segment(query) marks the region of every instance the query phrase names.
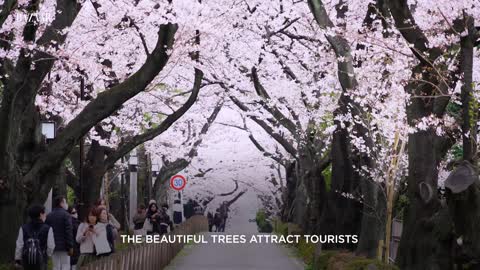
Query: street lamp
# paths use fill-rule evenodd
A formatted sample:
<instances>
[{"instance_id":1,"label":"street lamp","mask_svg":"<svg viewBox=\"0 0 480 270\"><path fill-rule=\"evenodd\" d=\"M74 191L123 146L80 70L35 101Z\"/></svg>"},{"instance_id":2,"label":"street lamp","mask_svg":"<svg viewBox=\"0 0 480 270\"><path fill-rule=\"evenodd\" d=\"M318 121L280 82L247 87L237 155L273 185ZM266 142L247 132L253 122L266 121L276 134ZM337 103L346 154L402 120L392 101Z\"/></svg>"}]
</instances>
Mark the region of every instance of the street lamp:
<instances>
[{"instance_id":1,"label":"street lamp","mask_svg":"<svg viewBox=\"0 0 480 270\"><path fill-rule=\"evenodd\" d=\"M53 121L42 121L41 124L41 134L45 136L46 142L50 142L51 141L55 138L56 132L56 123Z\"/></svg>"},{"instance_id":2,"label":"street lamp","mask_svg":"<svg viewBox=\"0 0 480 270\"><path fill-rule=\"evenodd\" d=\"M159 167L159 164L155 163L156 164L152 164L151 171L152 169L152 174L155 178L158 174L160 169Z\"/></svg>"},{"instance_id":3,"label":"street lamp","mask_svg":"<svg viewBox=\"0 0 480 270\"><path fill-rule=\"evenodd\" d=\"M133 149L130 153L128 160L128 164L131 165L135 166L138 165L138 158L136 149Z\"/></svg>"}]
</instances>

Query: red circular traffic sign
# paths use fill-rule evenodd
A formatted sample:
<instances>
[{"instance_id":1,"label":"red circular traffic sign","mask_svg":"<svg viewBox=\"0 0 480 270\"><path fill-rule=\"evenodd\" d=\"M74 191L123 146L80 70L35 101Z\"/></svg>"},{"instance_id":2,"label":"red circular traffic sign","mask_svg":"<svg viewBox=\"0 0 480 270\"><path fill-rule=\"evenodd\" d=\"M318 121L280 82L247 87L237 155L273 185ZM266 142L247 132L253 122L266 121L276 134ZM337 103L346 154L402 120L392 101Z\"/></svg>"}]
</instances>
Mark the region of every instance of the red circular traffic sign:
<instances>
[{"instance_id":1,"label":"red circular traffic sign","mask_svg":"<svg viewBox=\"0 0 480 270\"><path fill-rule=\"evenodd\" d=\"M185 177L181 175L175 175L171 177L170 182L170 186L174 189L178 191L182 190L186 186L186 182L187 182Z\"/></svg>"}]
</instances>

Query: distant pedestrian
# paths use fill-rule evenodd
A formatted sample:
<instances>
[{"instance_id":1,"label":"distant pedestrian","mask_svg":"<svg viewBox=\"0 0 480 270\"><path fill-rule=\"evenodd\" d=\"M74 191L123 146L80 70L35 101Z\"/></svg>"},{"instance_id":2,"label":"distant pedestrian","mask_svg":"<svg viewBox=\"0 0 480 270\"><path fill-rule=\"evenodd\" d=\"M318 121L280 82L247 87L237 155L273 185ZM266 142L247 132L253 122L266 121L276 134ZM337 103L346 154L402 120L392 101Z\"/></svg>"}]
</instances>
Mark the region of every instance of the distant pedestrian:
<instances>
[{"instance_id":1,"label":"distant pedestrian","mask_svg":"<svg viewBox=\"0 0 480 270\"><path fill-rule=\"evenodd\" d=\"M202 215L204 214L203 209L200 205L198 205L194 207L194 214L197 215Z\"/></svg>"},{"instance_id":2,"label":"distant pedestrian","mask_svg":"<svg viewBox=\"0 0 480 270\"><path fill-rule=\"evenodd\" d=\"M159 223L160 213L157 205L156 202L153 202L151 200L147 211L146 218L149 221L145 221L150 225L147 231L147 234L160 234L160 228Z\"/></svg>"},{"instance_id":3,"label":"distant pedestrian","mask_svg":"<svg viewBox=\"0 0 480 270\"><path fill-rule=\"evenodd\" d=\"M20 227L18 236L16 241L15 262L16 267L23 267L24 270L47 270L48 257L52 256L55 246L54 235L52 228L43 222L46 220L45 207L40 205L36 205L31 207L28 211L30 222Z\"/></svg>"},{"instance_id":4,"label":"distant pedestrian","mask_svg":"<svg viewBox=\"0 0 480 270\"><path fill-rule=\"evenodd\" d=\"M214 215L213 222L215 226L215 230L216 232L220 232L221 230L221 226L222 220L221 218L219 209L217 209L215 214Z\"/></svg>"},{"instance_id":5,"label":"distant pedestrian","mask_svg":"<svg viewBox=\"0 0 480 270\"><path fill-rule=\"evenodd\" d=\"M54 235L55 245L55 249L52 256L53 270L70 270L70 258L73 254L73 228L70 214L67 211L68 205L64 196L57 196L54 200L54 207L47 217L45 223L52 227Z\"/></svg>"},{"instance_id":6,"label":"distant pedestrian","mask_svg":"<svg viewBox=\"0 0 480 270\"><path fill-rule=\"evenodd\" d=\"M209 232L212 232L212 228L214 224L214 218L212 213L210 212L208 212L207 216L208 224Z\"/></svg>"},{"instance_id":7,"label":"distant pedestrian","mask_svg":"<svg viewBox=\"0 0 480 270\"><path fill-rule=\"evenodd\" d=\"M68 211L71 216L73 231L73 237L76 237L80 222L78 218L78 213L76 208L72 206L68 208ZM76 270L76 266L80 255L80 244L75 241L74 240L73 251L74 249L73 256L70 257L71 270Z\"/></svg>"},{"instance_id":8,"label":"distant pedestrian","mask_svg":"<svg viewBox=\"0 0 480 270\"><path fill-rule=\"evenodd\" d=\"M228 216L228 211L229 211L228 207L227 202L223 202L220 207L219 209L221 221L220 228L223 233L225 230L226 223Z\"/></svg>"},{"instance_id":9,"label":"distant pedestrian","mask_svg":"<svg viewBox=\"0 0 480 270\"><path fill-rule=\"evenodd\" d=\"M181 203L181 200L177 199L175 201L174 199L173 210L173 220L174 224L178 224L182 223L183 219L183 207Z\"/></svg>"}]
</instances>

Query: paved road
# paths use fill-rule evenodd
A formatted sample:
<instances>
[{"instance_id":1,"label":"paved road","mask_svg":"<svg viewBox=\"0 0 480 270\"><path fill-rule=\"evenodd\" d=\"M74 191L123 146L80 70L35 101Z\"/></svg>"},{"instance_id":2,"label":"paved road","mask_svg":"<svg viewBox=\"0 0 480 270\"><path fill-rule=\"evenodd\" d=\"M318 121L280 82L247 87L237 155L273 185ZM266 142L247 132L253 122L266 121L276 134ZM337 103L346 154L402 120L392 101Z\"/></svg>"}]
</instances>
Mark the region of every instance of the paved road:
<instances>
[{"instance_id":1,"label":"paved road","mask_svg":"<svg viewBox=\"0 0 480 270\"><path fill-rule=\"evenodd\" d=\"M210 242L207 244L193 244L187 245L177 256L166 269L169 270L259 270L304 270L304 264L294 257L292 250L278 244L259 244L255 243L235 244L215 244L211 243L211 236L206 232L205 239ZM248 234L246 239L251 238Z\"/></svg>"}]
</instances>

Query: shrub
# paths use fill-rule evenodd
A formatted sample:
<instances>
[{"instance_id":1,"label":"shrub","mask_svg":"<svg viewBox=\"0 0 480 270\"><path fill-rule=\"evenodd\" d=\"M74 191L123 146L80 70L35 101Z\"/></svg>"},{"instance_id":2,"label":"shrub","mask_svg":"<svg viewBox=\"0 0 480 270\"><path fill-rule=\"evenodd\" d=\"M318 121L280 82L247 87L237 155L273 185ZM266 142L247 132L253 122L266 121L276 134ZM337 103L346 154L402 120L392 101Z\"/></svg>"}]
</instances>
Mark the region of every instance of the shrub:
<instances>
[{"instance_id":1,"label":"shrub","mask_svg":"<svg viewBox=\"0 0 480 270\"><path fill-rule=\"evenodd\" d=\"M368 267L374 266L376 270L398 270L397 266L386 264L380 261L374 259L370 259L363 257L356 256L352 253L343 251L322 251L322 254L317 258L315 270L366 270L371 269Z\"/></svg>"},{"instance_id":2,"label":"shrub","mask_svg":"<svg viewBox=\"0 0 480 270\"><path fill-rule=\"evenodd\" d=\"M302 237L298 243L297 242L296 249L297 247L299 257L307 264L312 264L315 252L315 244L306 242L305 238Z\"/></svg>"},{"instance_id":3,"label":"shrub","mask_svg":"<svg viewBox=\"0 0 480 270\"><path fill-rule=\"evenodd\" d=\"M264 210L259 210L256 215L256 222L258 227L258 231L262 233L270 233L273 231L273 227L270 222L271 221L268 221L265 213Z\"/></svg>"},{"instance_id":4,"label":"shrub","mask_svg":"<svg viewBox=\"0 0 480 270\"><path fill-rule=\"evenodd\" d=\"M279 218L277 218L273 221L275 225L274 228L274 232L279 235L287 236L288 234L288 225L287 223L283 223Z\"/></svg>"}]
</instances>

